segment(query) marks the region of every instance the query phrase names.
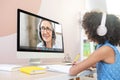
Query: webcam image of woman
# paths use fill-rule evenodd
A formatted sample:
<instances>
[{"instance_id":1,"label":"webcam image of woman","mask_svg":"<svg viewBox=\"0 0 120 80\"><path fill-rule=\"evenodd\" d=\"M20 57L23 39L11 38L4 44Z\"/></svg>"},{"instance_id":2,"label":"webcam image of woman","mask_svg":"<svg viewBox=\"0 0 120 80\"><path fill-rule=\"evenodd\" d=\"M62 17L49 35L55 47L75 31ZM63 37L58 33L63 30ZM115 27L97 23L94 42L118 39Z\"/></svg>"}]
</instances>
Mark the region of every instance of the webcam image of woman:
<instances>
[{"instance_id":1,"label":"webcam image of woman","mask_svg":"<svg viewBox=\"0 0 120 80\"><path fill-rule=\"evenodd\" d=\"M41 42L37 44L38 49L39 47L44 48L56 48L55 42L56 38L54 26L51 21L46 20L42 19L44 20L41 20L38 26L38 37L40 41Z\"/></svg>"}]
</instances>

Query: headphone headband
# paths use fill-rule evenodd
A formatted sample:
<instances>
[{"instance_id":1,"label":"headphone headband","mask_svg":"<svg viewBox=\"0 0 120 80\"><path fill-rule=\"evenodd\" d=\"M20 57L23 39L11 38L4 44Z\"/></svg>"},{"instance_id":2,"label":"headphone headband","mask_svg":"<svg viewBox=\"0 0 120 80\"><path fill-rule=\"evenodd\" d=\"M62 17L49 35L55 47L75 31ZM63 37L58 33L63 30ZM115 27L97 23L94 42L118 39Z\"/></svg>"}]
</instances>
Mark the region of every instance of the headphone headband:
<instances>
[{"instance_id":1,"label":"headphone headband","mask_svg":"<svg viewBox=\"0 0 120 80\"><path fill-rule=\"evenodd\" d=\"M104 25L105 27L106 21L106 13L103 13L102 15L101 24L99 25Z\"/></svg>"}]
</instances>

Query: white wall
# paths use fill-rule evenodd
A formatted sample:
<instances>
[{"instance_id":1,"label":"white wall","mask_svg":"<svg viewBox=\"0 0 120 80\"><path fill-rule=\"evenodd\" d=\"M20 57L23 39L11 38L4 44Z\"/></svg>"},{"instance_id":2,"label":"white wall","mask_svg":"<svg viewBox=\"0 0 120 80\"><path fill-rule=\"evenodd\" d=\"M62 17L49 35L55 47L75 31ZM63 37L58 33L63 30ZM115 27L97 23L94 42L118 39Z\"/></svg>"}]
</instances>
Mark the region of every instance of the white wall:
<instances>
[{"instance_id":1,"label":"white wall","mask_svg":"<svg viewBox=\"0 0 120 80\"><path fill-rule=\"evenodd\" d=\"M106 0L85 0L85 4L86 2L85 6L86 10L90 11L91 10L96 10L105 11L106 12L107 11Z\"/></svg>"},{"instance_id":2,"label":"white wall","mask_svg":"<svg viewBox=\"0 0 120 80\"><path fill-rule=\"evenodd\" d=\"M17 39L16 41L17 37L16 33L10 35L9 36L1 37L0 38L0 64L3 63L16 63L14 64L18 63L22 63L20 64L28 62L28 60L26 59L18 59L16 55L17 55L17 43L16 45L17 41L16 43Z\"/></svg>"},{"instance_id":3,"label":"white wall","mask_svg":"<svg viewBox=\"0 0 120 80\"><path fill-rule=\"evenodd\" d=\"M106 0L107 5L107 9L108 13L118 15L120 15L120 0ZM111 6L112 5L114 6Z\"/></svg>"},{"instance_id":4,"label":"white wall","mask_svg":"<svg viewBox=\"0 0 120 80\"><path fill-rule=\"evenodd\" d=\"M63 32L64 42L65 53L69 53L70 55L70 56L74 57L75 55L76 54L80 52L80 29L79 20L79 16L80 10L81 12L83 8L84 10L84 0L42 0L41 2L41 6L39 14L40 15L45 17L56 21L61 23L63 28Z\"/></svg>"}]
</instances>

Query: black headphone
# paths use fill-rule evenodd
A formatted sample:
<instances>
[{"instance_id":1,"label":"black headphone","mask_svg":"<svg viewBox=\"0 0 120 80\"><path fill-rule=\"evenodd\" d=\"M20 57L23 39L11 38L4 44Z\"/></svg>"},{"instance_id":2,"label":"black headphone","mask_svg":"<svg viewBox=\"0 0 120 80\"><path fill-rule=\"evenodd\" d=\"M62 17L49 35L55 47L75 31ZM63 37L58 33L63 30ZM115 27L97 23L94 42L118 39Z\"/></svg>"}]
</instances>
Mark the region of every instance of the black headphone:
<instances>
[{"instance_id":1,"label":"black headphone","mask_svg":"<svg viewBox=\"0 0 120 80\"><path fill-rule=\"evenodd\" d=\"M100 36L105 36L107 33L107 27L105 26L106 22L106 17L107 17L106 13L103 13L102 15L101 24L98 26L97 30L97 34Z\"/></svg>"}]
</instances>

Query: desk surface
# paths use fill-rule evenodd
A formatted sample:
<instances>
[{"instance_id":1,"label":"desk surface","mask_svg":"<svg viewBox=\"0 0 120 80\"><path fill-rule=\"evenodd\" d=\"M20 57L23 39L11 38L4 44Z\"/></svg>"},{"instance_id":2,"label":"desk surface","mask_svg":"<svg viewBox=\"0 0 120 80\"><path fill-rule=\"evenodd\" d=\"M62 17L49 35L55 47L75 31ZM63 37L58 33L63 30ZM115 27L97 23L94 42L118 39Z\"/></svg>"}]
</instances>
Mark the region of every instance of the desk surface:
<instances>
[{"instance_id":1,"label":"desk surface","mask_svg":"<svg viewBox=\"0 0 120 80\"><path fill-rule=\"evenodd\" d=\"M42 74L29 75L21 72L19 71L7 72L9 71L0 71L0 80L68 80L74 78L83 76L88 75L94 73L90 71L84 71L79 74L76 76L70 76L69 74L57 72L47 71L46 73ZM62 64L60 63L56 62L58 63L50 63L53 64ZM47 63L48 62L49 64L49 61L45 62ZM45 65L47 64L42 64Z\"/></svg>"},{"instance_id":2,"label":"desk surface","mask_svg":"<svg viewBox=\"0 0 120 80\"><path fill-rule=\"evenodd\" d=\"M19 71L8 72L6 71L0 71L0 80L67 80L78 77L79 76L84 76L92 73L89 71L84 71L79 74L80 75L74 76L69 76L69 74L62 73L56 72L47 71L46 73L42 74L29 75L21 72Z\"/></svg>"}]
</instances>

